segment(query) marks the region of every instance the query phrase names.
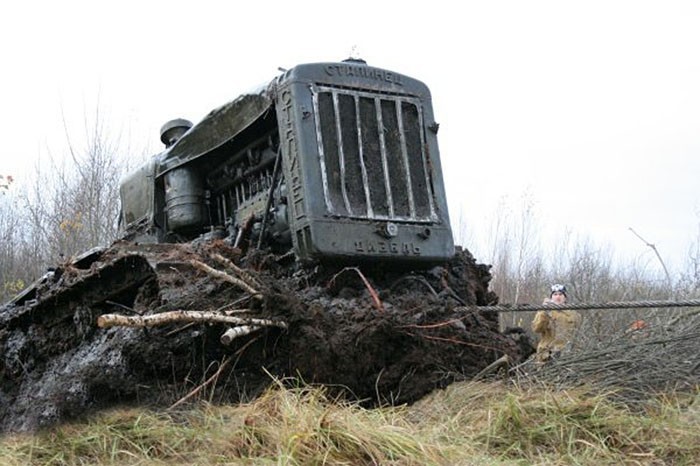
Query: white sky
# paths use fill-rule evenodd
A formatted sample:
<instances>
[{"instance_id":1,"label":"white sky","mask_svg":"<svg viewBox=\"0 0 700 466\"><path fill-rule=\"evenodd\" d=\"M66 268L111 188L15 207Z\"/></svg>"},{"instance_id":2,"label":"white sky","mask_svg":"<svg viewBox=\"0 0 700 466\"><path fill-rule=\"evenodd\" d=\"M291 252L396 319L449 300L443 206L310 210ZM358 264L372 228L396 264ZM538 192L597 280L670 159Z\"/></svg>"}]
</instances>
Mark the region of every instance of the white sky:
<instances>
[{"instance_id":1,"label":"white sky","mask_svg":"<svg viewBox=\"0 0 700 466\"><path fill-rule=\"evenodd\" d=\"M62 111L75 138L81 135L84 113L94 111L99 96L99 106L112 128L135 147L159 150L158 129L165 121L180 116L196 122L212 109L275 76L278 67L289 68L299 63L342 60L355 47L368 64L393 70L425 81L432 91L452 221L477 257L493 213L504 196L515 204L529 191L544 235L567 228L611 245L617 252L634 258L650 254L650 250L627 230L630 226L655 245L669 263L680 265L698 234L700 193L700 2L692 1L434 1L430 2L330 1L243 2L211 1L22 1L0 5L0 135L0 172L19 174L48 147L56 155L64 150Z\"/></svg>"}]
</instances>

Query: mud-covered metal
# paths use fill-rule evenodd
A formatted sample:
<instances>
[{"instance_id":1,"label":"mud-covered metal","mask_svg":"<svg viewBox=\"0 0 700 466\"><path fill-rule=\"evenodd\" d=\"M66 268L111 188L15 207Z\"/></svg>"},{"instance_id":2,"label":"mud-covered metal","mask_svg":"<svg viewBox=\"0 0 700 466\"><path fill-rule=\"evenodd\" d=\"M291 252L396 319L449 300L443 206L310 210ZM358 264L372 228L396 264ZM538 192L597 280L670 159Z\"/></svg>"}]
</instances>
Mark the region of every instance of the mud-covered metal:
<instances>
[{"instance_id":1,"label":"mud-covered metal","mask_svg":"<svg viewBox=\"0 0 700 466\"><path fill-rule=\"evenodd\" d=\"M121 187L123 207L122 222L127 237L150 241L187 241L214 229L224 230L231 243L253 219L249 233L255 241L283 250L292 248L300 261L337 260L397 260L407 262L441 262L453 256L454 249L441 170L430 91L422 82L398 73L369 66L360 61L299 65L285 72L258 91L244 95L215 110L179 137L152 161L124 180ZM277 151L281 151L282 176L273 176Z\"/></svg>"}]
</instances>

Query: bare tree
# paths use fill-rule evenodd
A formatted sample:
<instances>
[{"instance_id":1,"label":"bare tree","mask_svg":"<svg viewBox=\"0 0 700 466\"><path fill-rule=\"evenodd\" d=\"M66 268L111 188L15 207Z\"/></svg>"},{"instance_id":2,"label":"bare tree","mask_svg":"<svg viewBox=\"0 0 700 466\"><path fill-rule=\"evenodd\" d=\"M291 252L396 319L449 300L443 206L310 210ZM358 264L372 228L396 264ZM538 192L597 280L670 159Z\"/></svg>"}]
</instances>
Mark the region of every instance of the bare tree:
<instances>
[{"instance_id":1,"label":"bare tree","mask_svg":"<svg viewBox=\"0 0 700 466\"><path fill-rule=\"evenodd\" d=\"M61 158L48 150L38 158L33 174L33 178L23 192L18 195L12 208L5 207L0 225L0 235L4 234L7 238L0 247L1 268L0 291L9 290L2 295L3 301L17 288L8 284L24 283L28 280L40 276L47 268L70 256L98 245L107 245L116 239L119 207L118 187L121 176L126 172L129 160L125 157L129 147L121 142L121 131L108 129L107 120L102 113L98 104L93 113L84 117L84 137L75 137L64 120L66 147Z\"/></svg>"},{"instance_id":2,"label":"bare tree","mask_svg":"<svg viewBox=\"0 0 700 466\"><path fill-rule=\"evenodd\" d=\"M17 196L13 193L9 193L0 197L0 302L6 301L4 300L20 291L27 283L30 277L23 268L23 264L21 258L21 252L16 246L21 243L21 234L22 234L20 218L14 213L17 211L18 203Z\"/></svg>"}]
</instances>

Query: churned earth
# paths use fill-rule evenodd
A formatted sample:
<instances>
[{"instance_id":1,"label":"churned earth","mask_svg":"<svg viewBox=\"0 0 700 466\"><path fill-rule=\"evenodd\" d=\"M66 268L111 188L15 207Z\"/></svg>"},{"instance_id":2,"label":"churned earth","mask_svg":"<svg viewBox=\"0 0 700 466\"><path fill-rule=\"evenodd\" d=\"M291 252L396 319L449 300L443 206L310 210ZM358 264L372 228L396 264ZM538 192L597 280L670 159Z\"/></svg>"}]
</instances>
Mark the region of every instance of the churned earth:
<instances>
[{"instance_id":1,"label":"churned earth","mask_svg":"<svg viewBox=\"0 0 700 466\"><path fill-rule=\"evenodd\" d=\"M231 403L253 399L274 380L324 385L367 406L414 402L433 390L473 376L504 354L515 364L528 356L533 348L499 332L497 313L479 311L475 306L495 304L498 298L489 290L489 267L477 263L468 251L459 251L449 263L424 270L390 269L381 264L347 267L327 264L305 269L297 266L292 256L253 251L246 254L219 241L197 244L141 245L121 242L56 268L20 298L0 308L0 431L29 431L88 414L104 407L127 404L166 408L183 399L194 400L206 393L208 401ZM180 320L149 327L97 326L98 317L115 314L136 318L174 311L193 311L241 318L237 324L208 321L186 322ZM222 344L222 335L234 325L241 333Z\"/></svg>"}]
</instances>

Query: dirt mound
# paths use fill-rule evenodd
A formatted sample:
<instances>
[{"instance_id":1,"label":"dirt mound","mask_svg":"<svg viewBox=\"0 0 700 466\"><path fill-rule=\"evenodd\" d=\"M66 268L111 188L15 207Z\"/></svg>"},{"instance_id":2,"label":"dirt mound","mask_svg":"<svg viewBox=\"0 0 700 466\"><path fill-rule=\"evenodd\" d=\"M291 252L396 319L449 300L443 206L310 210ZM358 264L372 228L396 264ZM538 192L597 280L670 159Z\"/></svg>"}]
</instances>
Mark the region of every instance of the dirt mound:
<instances>
[{"instance_id":1,"label":"dirt mound","mask_svg":"<svg viewBox=\"0 0 700 466\"><path fill-rule=\"evenodd\" d=\"M388 270L379 265L350 268L318 266L310 270L297 267L291 257L259 253L244 256L221 242L196 245L138 245L119 243L56 269L20 299L0 309L0 430L30 430L118 403L168 406L207 380L206 392L213 401L234 402L252 399L270 383L272 377L301 379L307 383L323 383L368 405L413 402L434 389L473 375L506 353L515 362L527 357L529 348L498 332L497 314L481 312L469 305L495 304L497 297L488 291L489 267L477 264L468 251L459 252L449 264L422 271ZM178 320L159 326L98 328L96 321L114 313L144 323L150 315L225 316L226 323L199 320L187 323ZM229 334L230 344L222 344L222 335L231 326L241 335Z\"/></svg>"}]
</instances>

